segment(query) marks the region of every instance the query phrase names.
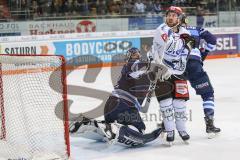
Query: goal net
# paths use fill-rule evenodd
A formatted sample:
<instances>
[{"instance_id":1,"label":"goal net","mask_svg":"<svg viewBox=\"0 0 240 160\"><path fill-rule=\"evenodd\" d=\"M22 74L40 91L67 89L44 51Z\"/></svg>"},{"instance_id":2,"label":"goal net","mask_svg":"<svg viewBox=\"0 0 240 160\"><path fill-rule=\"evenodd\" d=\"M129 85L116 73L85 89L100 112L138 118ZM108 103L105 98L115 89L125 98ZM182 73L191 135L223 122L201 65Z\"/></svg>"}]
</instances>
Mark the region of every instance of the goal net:
<instances>
[{"instance_id":1,"label":"goal net","mask_svg":"<svg viewBox=\"0 0 240 160\"><path fill-rule=\"evenodd\" d=\"M60 56L46 56L0 55L0 158L13 159L32 159L37 155L52 154L57 155L63 159L68 159L70 152L69 145L68 122L68 115L66 93L67 93L66 84L66 75L64 58Z\"/></svg>"}]
</instances>

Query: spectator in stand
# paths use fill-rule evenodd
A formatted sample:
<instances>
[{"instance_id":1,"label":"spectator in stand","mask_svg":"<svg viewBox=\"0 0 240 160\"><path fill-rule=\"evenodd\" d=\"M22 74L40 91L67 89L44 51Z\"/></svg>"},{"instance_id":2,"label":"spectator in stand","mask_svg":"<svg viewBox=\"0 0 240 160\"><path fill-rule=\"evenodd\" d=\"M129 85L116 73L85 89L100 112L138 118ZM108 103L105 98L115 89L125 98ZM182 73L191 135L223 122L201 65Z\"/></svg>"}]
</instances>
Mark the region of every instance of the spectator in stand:
<instances>
[{"instance_id":1,"label":"spectator in stand","mask_svg":"<svg viewBox=\"0 0 240 160\"><path fill-rule=\"evenodd\" d=\"M89 4L90 12L90 16L97 16L97 6L96 2L91 2L90 0Z\"/></svg>"},{"instance_id":2,"label":"spectator in stand","mask_svg":"<svg viewBox=\"0 0 240 160\"><path fill-rule=\"evenodd\" d=\"M20 13L18 17L19 19L23 20L28 18L27 15L28 17L29 8L29 4L26 3L29 3L25 0L21 0L21 2L20 9L21 9L19 13Z\"/></svg>"},{"instance_id":3,"label":"spectator in stand","mask_svg":"<svg viewBox=\"0 0 240 160\"><path fill-rule=\"evenodd\" d=\"M31 9L33 13L33 18L36 18L42 15L42 11L38 4L36 0L35 0L31 2L33 3L32 4Z\"/></svg>"},{"instance_id":4,"label":"spectator in stand","mask_svg":"<svg viewBox=\"0 0 240 160\"><path fill-rule=\"evenodd\" d=\"M21 0L21 11L25 11L29 9L29 5L27 1L25 0Z\"/></svg>"},{"instance_id":5,"label":"spectator in stand","mask_svg":"<svg viewBox=\"0 0 240 160\"><path fill-rule=\"evenodd\" d=\"M120 14L123 15L127 15L128 9L127 11L128 2L125 0L123 0L121 5L120 8Z\"/></svg>"},{"instance_id":6,"label":"spectator in stand","mask_svg":"<svg viewBox=\"0 0 240 160\"><path fill-rule=\"evenodd\" d=\"M150 1L147 1L146 6L146 10L145 8L146 13L150 14L154 13L154 5L152 0L148 0Z\"/></svg>"},{"instance_id":7,"label":"spectator in stand","mask_svg":"<svg viewBox=\"0 0 240 160\"><path fill-rule=\"evenodd\" d=\"M120 8L121 8L121 14L127 15L132 14L134 6L133 4L132 6L132 1L130 0L123 0L123 1Z\"/></svg>"},{"instance_id":8,"label":"spectator in stand","mask_svg":"<svg viewBox=\"0 0 240 160\"><path fill-rule=\"evenodd\" d=\"M158 14L162 11L161 6L160 0L156 0L154 4L154 11L157 15Z\"/></svg>"},{"instance_id":9,"label":"spectator in stand","mask_svg":"<svg viewBox=\"0 0 240 160\"><path fill-rule=\"evenodd\" d=\"M43 14L44 17L51 16L52 10L52 2L48 1L50 2L45 3L41 3L43 4L41 5L43 9L42 8Z\"/></svg>"},{"instance_id":10,"label":"spectator in stand","mask_svg":"<svg viewBox=\"0 0 240 160\"><path fill-rule=\"evenodd\" d=\"M4 15L3 10L4 6L2 5L0 5L0 20L3 20L5 18Z\"/></svg>"},{"instance_id":11,"label":"spectator in stand","mask_svg":"<svg viewBox=\"0 0 240 160\"><path fill-rule=\"evenodd\" d=\"M96 5L97 3L97 8L96 6L97 10L97 14L100 15L105 15L107 13L107 9L106 2L105 0L97 0Z\"/></svg>"},{"instance_id":12,"label":"spectator in stand","mask_svg":"<svg viewBox=\"0 0 240 160\"><path fill-rule=\"evenodd\" d=\"M119 15L120 13L120 4L117 2L113 0L110 0L108 4L108 8L110 16L111 15Z\"/></svg>"},{"instance_id":13,"label":"spectator in stand","mask_svg":"<svg viewBox=\"0 0 240 160\"><path fill-rule=\"evenodd\" d=\"M15 11L16 9L17 11L18 6L17 8L18 2L19 1L14 0L10 0L11 8L11 10ZM1 1L2 1L3 0L1 0Z\"/></svg>"},{"instance_id":14,"label":"spectator in stand","mask_svg":"<svg viewBox=\"0 0 240 160\"><path fill-rule=\"evenodd\" d=\"M214 13L218 12L217 11L217 6L216 8L217 5L215 0L214 2L210 2L207 4L209 11L209 12Z\"/></svg>"},{"instance_id":15,"label":"spectator in stand","mask_svg":"<svg viewBox=\"0 0 240 160\"><path fill-rule=\"evenodd\" d=\"M141 0L137 0L134 6L134 9L135 13L139 14L143 14L145 11L146 6L143 4Z\"/></svg>"},{"instance_id":16,"label":"spectator in stand","mask_svg":"<svg viewBox=\"0 0 240 160\"><path fill-rule=\"evenodd\" d=\"M52 11L51 11L53 16L57 16L61 15L60 8L61 10L61 7L62 3L61 5L59 0L53 0L52 2L52 6L51 7Z\"/></svg>"},{"instance_id":17,"label":"spectator in stand","mask_svg":"<svg viewBox=\"0 0 240 160\"><path fill-rule=\"evenodd\" d=\"M186 0L173 0L172 4L176 6L184 6L186 2Z\"/></svg>"},{"instance_id":18,"label":"spectator in stand","mask_svg":"<svg viewBox=\"0 0 240 160\"><path fill-rule=\"evenodd\" d=\"M80 4L79 3L77 0L73 0L73 10L72 14L74 15L78 15L79 13Z\"/></svg>"},{"instance_id":19,"label":"spectator in stand","mask_svg":"<svg viewBox=\"0 0 240 160\"><path fill-rule=\"evenodd\" d=\"M219 2L219 11L226 11L228 6L227 3L228 5L227 1L228 2L227 0L219 0L218 4Z\"/></svg>"},{"instance_id":20,"label":"spectator in stand","mask_svg":"<svg viewBox=\"0 0 240 160\"><path fill-rule=\"evenodd\" d=\"M66 0L64 5L65 7L65 15L71 15L74 9L73 4L73 0Z\"/></svg>"},{"instance_id":21,"label":"spectator in stand","mask_svg":"<svg viewBox=\"0 0 240 160\"><path fill-rule=\"evenodd\" d=\"M88 16L90 11L89 9L89 5L88 0L81 0L80 2L80 6L79 11L80 9L80 14L84 16Z\"/></svg>"}]
</instances>

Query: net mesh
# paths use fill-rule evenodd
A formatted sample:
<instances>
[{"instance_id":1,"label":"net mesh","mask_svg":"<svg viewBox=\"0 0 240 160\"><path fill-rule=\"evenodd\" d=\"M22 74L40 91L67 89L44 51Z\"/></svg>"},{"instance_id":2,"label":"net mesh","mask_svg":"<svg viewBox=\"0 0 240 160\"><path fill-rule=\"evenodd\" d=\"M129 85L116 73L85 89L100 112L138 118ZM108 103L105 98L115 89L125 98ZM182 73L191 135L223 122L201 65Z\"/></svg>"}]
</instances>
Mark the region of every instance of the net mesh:
<instances>
[{"instance_id":1,"label":"net mesh","mask_svg":"<svg viewBox=\"0 0 240 160\"><path fill-rule=\"evenodd\" d=\"M36 155L44 153L53 153L65 158L67 157L67 143L65 135L66 127L61 117L65 117L64 106L57 106L58 102L63 102L63 83L62 58L57 56L12 56L0 55L0 115L1 119L0 124L0 157L2 156L9 159L18 159L22 158L26 159L30 159ZM55 113L56 107L62 107L62 115L56 115Z\"/></svg>"}]
</instances>

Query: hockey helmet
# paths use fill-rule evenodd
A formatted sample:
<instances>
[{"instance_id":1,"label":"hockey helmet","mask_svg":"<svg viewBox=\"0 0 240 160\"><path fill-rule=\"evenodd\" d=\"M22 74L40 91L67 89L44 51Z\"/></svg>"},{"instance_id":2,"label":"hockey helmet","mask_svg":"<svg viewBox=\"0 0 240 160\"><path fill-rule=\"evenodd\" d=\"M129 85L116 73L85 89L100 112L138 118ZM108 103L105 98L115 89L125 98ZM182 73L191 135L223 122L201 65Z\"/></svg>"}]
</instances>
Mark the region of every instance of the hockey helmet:
<instances>
[{"instance_id":1,"label":"hockey helmet","mask_svg":"<svg viewBox=\"0 0 240 160\"><path fill-rule=\"evenodd\" d=\"M185 26L189 23L188 20L188 19L185 13L183 13L179 16L180 22L181 25L185 25Z\"/></svg>"},{"instance_id":2,"label":"hockey helmet","mask_svg":"<svg viewBox=\"0 0 240 160\"><path fill-rule=\"evenodd\" d=\"M133 47L129 49L128 50L126 53L126 55L128 60L134 58L132 57L136 55L136 59L137 57L140 58L141 57L140 52L140 50L138 48L134 47Z\"/></svg>"},{"instance_id":3,"label":"hockey helmet","mask_svg":"<svg viewBox=\"0 0 240 160\"><path fill-rule=\"evenodd\" d=\"M167 16L169 12L173 12L177 14L179 16L183 14L183 12L181 8L179 7L174 6L170 6L166 12L166 16Z\"/></svg>"}]
</instances>

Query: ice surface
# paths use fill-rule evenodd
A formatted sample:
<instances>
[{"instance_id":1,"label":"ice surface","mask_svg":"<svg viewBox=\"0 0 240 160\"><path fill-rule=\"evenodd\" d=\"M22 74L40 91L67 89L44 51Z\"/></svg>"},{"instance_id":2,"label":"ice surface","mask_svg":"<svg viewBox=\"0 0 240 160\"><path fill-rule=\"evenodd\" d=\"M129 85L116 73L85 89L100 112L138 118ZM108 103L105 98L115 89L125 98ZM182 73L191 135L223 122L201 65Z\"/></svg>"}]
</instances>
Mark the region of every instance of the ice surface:
<instances>
[{"instance_id":1,"label":"ice surface","mask_svg":"<svg viewBox=\"0 0 240 160\"><path fill-rule=\"evenodd\" d=\"M240 58L235 58L233 59L229 59L207 60L204 65L205 70L207 70L215 90L216 111L215 115L216 123L222 130L221 134L217 137L213 139L207 139L203 117L203 112L201 98L195 95L194 91L190 86L190 94L191 96L187 106L189 119L187 126L191 137L189 145L185 145L177 135L175 143L172 147L167 147L164 140L160 138L142 148L132 149L128 149L117 146L109 146L106 144L80 138L71 138L71 156L73 160L144 160L212 160L216 159L220 160L233 159L239 159L240 137L240 88L239 84L240 80ZM69 75L68 80L69 84L93 88L105 91L111 92L113 86L110 79L110 68L104 68L102 70L94 83L85 83L83 80L84 70L75 71ZM103 100L81 96L71 95L68 97L74 101L71 107L71 112L78 113L88 111L98 106ZM151 131L156 125L157 121L152 117L152 122L149 116L143 115L147 127L147 131ZM153 98L150 108L150 113L158 113L159 107L157 101Z\"/></svg>"}]
</instances>

